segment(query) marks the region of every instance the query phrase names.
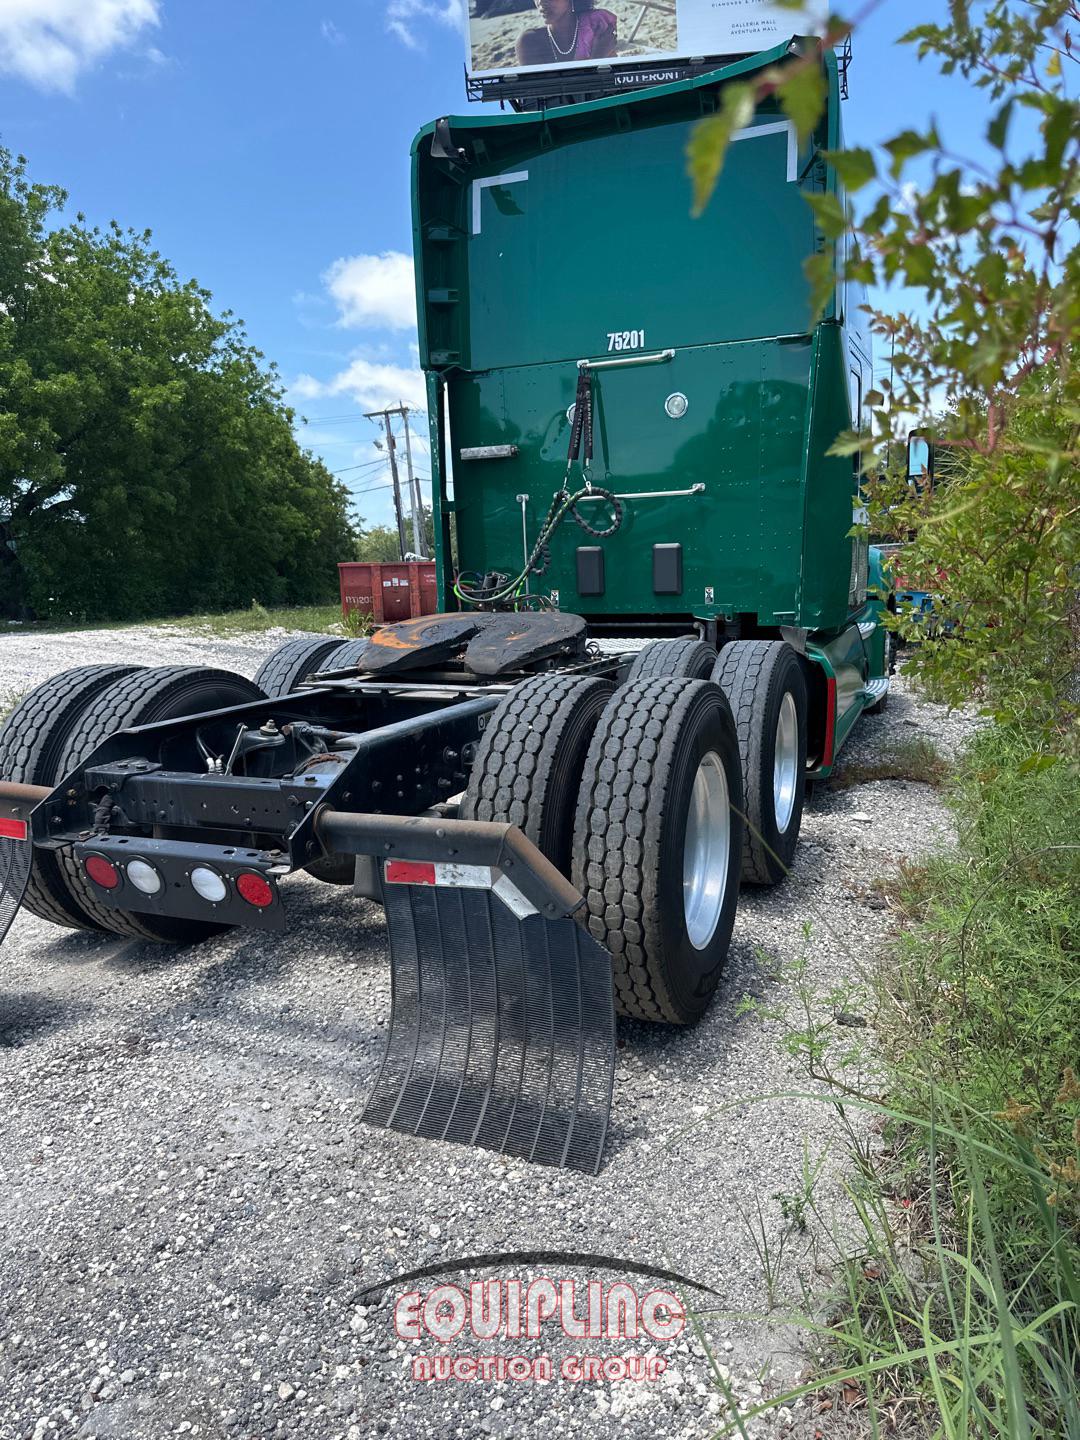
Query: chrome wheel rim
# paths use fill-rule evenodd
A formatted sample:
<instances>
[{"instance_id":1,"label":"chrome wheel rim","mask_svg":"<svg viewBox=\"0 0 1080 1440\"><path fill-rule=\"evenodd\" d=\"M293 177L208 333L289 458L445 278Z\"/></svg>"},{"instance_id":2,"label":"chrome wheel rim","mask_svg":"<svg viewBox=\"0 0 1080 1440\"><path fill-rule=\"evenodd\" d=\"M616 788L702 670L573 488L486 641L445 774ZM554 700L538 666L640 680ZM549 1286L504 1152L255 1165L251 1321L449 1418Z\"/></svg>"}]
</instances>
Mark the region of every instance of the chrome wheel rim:
<instances>
[{"instance_id":1,"label":"chrome wheel rim","mask_svg":"<svg viewBox=\"0 0 1080 1440\"><path fill-rule=\"evenodd\" d=\"M685 922L691 943L697 951L706 948L715 934L723 909L727 886L730 849L730 816L729 793L725 769L718 754L709 751L701 760L694 780L684 839L683 870L683 890Z\"/></svg>"},{"instance_id":2,"label":"chrome wheel rim","mask_svg":"<svg viewBox=\"0 0 1080 1440\"><path fill-rule=\"evenodd\" d=\"M794 810L798 775L798 720L795 703L791 691L786 691L783 697L778 718L775 738L773 787L774 791L774 813L778 832L783 835L787 830Z\"/></svg>"}]
</instances>

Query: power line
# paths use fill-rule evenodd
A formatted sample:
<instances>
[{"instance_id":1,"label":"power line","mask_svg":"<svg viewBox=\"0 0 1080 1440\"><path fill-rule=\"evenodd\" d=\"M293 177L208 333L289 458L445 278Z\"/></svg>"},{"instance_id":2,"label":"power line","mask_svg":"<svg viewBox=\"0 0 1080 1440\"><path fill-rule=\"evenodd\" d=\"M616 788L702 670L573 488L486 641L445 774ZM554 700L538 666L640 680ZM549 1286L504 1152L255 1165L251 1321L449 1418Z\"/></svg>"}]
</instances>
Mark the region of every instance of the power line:
<instances>
[{"instance_id":1,"label":"power line","mask_svg":"<svg viewBox=\"0 0 1080 1440\"><path fill-rule=\"evenodd\" d=\"M365 412L353 412L349 414L325 417L321 416L304 417L302 421L297 422L297 428L303 428L308 425L329 424L341 423L362 418L367 418ZM427 412L419 407L414 406L410 407L411 413L421 414L426 416Z\"/></svg>"},{"instance_id":2,"label":"power line","mask_svg":"<svg viewBox=\"0 0 1080 1440\"><path fill-rule=\"evenodd\" d=\"M352 472L358 470L369 470L380 466L385 468L387 461L380 456L378 459L362 463L331 472L336 475L340 475Z\"/></svg>"}]
</instances>

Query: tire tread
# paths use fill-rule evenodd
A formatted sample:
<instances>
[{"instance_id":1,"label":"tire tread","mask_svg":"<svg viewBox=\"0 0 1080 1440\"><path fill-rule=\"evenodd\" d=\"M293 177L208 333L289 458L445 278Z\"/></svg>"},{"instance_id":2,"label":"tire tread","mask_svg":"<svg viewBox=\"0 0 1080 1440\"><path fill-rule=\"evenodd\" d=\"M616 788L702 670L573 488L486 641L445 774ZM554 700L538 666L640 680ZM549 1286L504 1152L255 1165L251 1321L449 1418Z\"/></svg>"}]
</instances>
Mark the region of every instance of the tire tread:
<instances>
[{"instance_id":1,"label":"tire tread","mask_svg":"<svg viewBox=\"0 0 1080 1440\"><path fill-rule=\"evenodd\" d=\"M628 683L615 693L597 727L586 764L579 797L574 844L573 882L586 898L589 932L612 953L618 1013L643 1020L685 1024L686 1017L654 958L660 947L656 857L659 851L670 777L682 724L690 708L698 703L702 685L676 675Z\"/></svg>"},{"instance_id":2,"label":"tire tread","mask_svg":"<svg viewBox=\"0 0 1080 1440\"><path fill-rule=\"evenodd\" d=\"M60 767L69 734L83 712L103 690L141 667L122 665L93 665L77 667L54 676L28 693L10 713L0 733L0 777L21 783L54 786L64 774ZM70 892L52 852L36 851L22 905L37 917L69 928L100 929Z\"/></svg>"},{"instance_id":3,"label":"tire tread","mask_svg":"<svg viewBox=\"0 0 1080 1440\"><path fill-rule=\"evenodd\" d=\"M587 739L580 732L582 705L591 705L597 718L613 691L610 682L594 677L544 675L535 677L516 686L499 705L480 742L461 809L462 819L513 823L546 854L545 825L551 807L567 797L555 793L557 786L577 785L581 775L565 773L567 737L572 735L582 763L595 726L590 714L583 717L590 728ZM548 853L547 858L562 869L569 869L569 856Z\"/></svg>"},{"instance_id":4,"label":"tire tread","mask_svg":"<svg viewBox=\"0 0 1080 1440\"><path fill-rule=\"evenodd\" d=\"M717 657L713 647L695 637L684 637L676 639L652 641L639 652L630 668L626 683L633 683L639 680L665 678L708 679Z\"/></svg>"},{"instance_id":5,"label":"tire tread","mask_svg":"<svg viewBox=\"0 0 1080 1440\"><path fill-rule=\"evenodd\" d=\"M761 755L764 732L764 717L768 696L768 675L786 644L775 640L736 641L722 648L713 673L713 679L724 691L731 705L743 761L744 795L747 821L743 855L743 880L754 884L771 885L776 879L767 849L750 817L758 813L766 798L762 795Z\"/></svg>"},{"instance_id":6,"label":"tire tread","mask_svg":"<svg viewBox=\"0 0 1080 1440\"><path fill-rule=\"evenodd\" d=\"M271 654L261 665L255 675L254 682L268 698L277 698L292 693L305 675L324 668L323 661L345 643L338 637L321 637L303 636L287 642Z\"/></svg>"}]
</instances>

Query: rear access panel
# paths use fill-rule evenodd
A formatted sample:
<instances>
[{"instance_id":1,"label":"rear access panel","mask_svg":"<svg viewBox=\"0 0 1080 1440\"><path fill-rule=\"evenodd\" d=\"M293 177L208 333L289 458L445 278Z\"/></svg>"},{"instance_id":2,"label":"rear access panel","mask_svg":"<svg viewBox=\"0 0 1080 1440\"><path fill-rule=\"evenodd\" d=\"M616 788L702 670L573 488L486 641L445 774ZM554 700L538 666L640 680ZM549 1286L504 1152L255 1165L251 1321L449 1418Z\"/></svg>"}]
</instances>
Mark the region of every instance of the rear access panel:
<instances>
[{"instance_id":1,"label":"rear access panel","mask_svg":"<svg viewBox=\"0 0 1080 1440\"><path fill-rule=\"evenodd\" d=\"M609 954L573 919L514 914L493 890L384 883L383 890L391 943L392 1003L387 1051L363 1119L414 1135L475 1145L536 1162L596 1173L600 1166L611 1101L615 1052L612 964Z\"/></svg>"}]
</instances>

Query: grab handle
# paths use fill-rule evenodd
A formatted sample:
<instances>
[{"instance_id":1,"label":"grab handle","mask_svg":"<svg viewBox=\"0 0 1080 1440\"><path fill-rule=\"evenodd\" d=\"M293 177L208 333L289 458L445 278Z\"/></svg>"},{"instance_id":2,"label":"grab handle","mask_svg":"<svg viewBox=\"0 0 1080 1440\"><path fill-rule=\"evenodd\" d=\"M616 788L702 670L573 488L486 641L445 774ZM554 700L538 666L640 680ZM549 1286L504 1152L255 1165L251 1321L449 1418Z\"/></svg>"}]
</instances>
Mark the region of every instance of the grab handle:
<instances>
[{"instance_id":1,"label":"grab handle","mask_svg":"<svg viewBox=\"0 0 1080 1440\"><path fill-rule=\"evenodd\" d=\"M577 361L578 368L584 370L596 370L639 365L665 363L673 359L675 355L675 349L667 349L662 351L651 354L600 360L581 359Z\"/></svg>"}]
</instances>

